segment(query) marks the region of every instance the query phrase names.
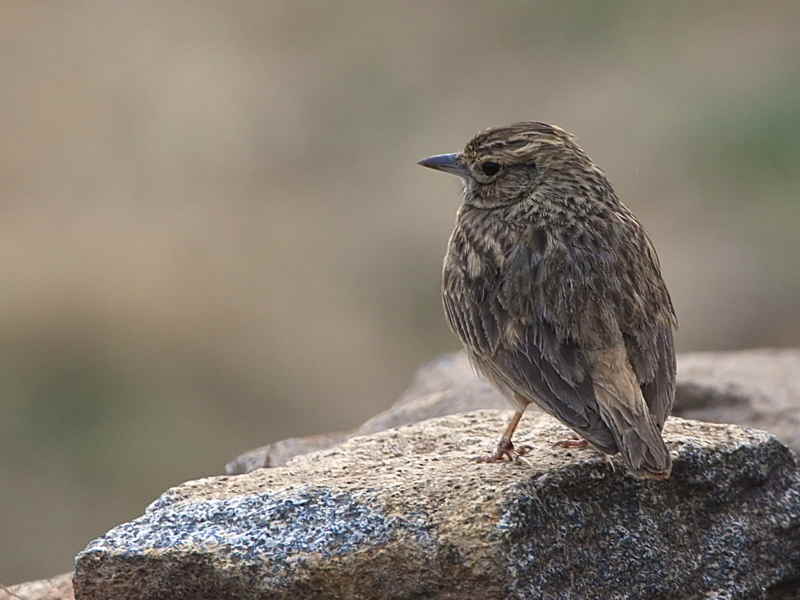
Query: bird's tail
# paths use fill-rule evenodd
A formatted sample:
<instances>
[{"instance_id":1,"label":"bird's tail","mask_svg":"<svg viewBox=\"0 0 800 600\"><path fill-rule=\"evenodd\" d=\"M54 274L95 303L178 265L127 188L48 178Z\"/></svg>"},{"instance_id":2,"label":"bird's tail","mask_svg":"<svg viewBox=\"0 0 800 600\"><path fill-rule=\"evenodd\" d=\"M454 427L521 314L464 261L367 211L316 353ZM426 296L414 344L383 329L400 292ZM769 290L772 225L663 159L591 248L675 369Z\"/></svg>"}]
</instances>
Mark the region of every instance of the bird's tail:
<instances>
[{"instance_id":1,"label":"bird's tail","mask_svg":"<svg viewBox=\"0 0 800 600\"><path fill-rule=\"evenodd\" d=\"M593 353L593 363L592 376L595 394L602 419L611 431L619 448L623 461L634 476L645 479L668 479L671 472L671 456L658 427L651 416L637 379L627 358L624 348L614 348Z\"/></svg>"},{"instance_id":2,"label":"bird's tail","mask_svg":"<svg viewBox=\"0 0 800 600\"><path fill-rule=\"evenodd\" d=\"M644 426L648 430L644 433L637 429L630 429L624 432L618 442L623 460L633 475L642 479L666 479L670 477L672 463L669 451L660 434L653 423Z\"/></svg>"}]
</instances>

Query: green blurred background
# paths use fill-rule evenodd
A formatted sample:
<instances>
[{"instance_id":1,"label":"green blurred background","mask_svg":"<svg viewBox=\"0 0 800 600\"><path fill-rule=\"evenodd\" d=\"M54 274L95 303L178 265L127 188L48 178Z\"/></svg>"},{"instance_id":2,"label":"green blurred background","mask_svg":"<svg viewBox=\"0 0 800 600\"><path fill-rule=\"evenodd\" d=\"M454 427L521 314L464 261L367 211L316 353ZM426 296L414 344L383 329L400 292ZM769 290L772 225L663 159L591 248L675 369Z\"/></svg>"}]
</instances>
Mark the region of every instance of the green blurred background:
<instances>
[{"instance_id":1,"label":"green blurred background","mask_svg":"<svg viewBox=\"0 0 800 600\"><path fill-rule=\"evenodd\" d=\"M138 514L169 485L215 473L236 453L279 438L349 428L391 404L419 364L458 346L442 319L438 291L441 259L459 198L459 182L417 167L415 161L429 154L458 150L478 129L528 118L552 122L573 130L647 227L656 242L681 321L680 350L792 345L800 339L798 244L800 172L800 4L793 2L351 2L235 1L40 2L4 0L0 9L0 282L0 584L42 577L71 569L71 559L89 539Z\"/></svg>"}]
</instances>

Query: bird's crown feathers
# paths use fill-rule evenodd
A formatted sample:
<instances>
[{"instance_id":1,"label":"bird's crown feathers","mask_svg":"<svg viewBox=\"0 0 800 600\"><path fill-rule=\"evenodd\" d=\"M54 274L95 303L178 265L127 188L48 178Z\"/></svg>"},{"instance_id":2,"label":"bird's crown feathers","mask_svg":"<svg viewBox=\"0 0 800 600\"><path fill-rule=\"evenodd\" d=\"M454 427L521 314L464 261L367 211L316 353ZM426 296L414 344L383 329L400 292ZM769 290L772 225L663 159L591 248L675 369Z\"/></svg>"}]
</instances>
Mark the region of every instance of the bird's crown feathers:
<instances>
[{"instance_id":1,"label":"bird's crown feathers","mask_svg":"<svg viewBox=\"0 0 800 600\"><path fill-rule=\"evenodd\" d=\"M467 143L463 154L467 159L471 159L487 155L504 156L510 160L521 159L537 154L545 148L555 150L566 147L576 147L574 136L557 126L535 121L528 121L502 127L488 129L478 134Z\"/></svg>"}]
</instances>

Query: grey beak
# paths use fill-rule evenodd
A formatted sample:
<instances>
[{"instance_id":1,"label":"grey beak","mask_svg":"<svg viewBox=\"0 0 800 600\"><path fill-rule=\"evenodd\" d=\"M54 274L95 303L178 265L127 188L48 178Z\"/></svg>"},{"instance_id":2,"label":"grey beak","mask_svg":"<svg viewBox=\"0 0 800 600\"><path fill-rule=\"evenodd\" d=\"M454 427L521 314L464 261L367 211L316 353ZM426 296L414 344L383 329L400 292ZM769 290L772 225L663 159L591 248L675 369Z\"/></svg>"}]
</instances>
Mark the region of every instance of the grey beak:
<instances>
[{"instance_id":1,"label":"grey beak","mask_svg":"<svg viewBox=\"0 0 800 600\"><path fill-rule=\"evenodd\" d=\"M455 175L464 178L469 177L470 174L468 169L462 162L459 154L454 153L452 154L444 154L432 156L419 161L417 164L426 167Z\"/></svg>"}]
</instances>

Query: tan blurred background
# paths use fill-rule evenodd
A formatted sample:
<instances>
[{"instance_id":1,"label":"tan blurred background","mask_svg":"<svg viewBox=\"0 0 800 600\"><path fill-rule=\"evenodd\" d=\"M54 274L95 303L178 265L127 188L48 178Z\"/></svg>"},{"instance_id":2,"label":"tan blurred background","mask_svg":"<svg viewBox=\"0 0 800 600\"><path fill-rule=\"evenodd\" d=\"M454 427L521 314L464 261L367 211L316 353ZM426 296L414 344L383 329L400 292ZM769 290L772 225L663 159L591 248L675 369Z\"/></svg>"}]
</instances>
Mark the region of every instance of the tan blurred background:
<instances>
[{"instance_id":1,"label":"tan blurred background","mask_svg":"<svg viewBox=\"0 0 800 600\"><path fill-rule=\"evenodd\" d=\"M458 181L414 166L425 155L458 150L478 129L528 118L557 123L575 132L655 238L680 318L679 345L682 350L797 344L800 128L800 4L792 2L377 2L163 1L56 2L3 0L0 12L0 450L0 584L65 572L87 540L136 515L167 486L213 473L238 452L280 438L351 427L389 405L419 364L458 346L441 316L438 292L441 259L459 198Z\"/></svg>"}]
</instances>

